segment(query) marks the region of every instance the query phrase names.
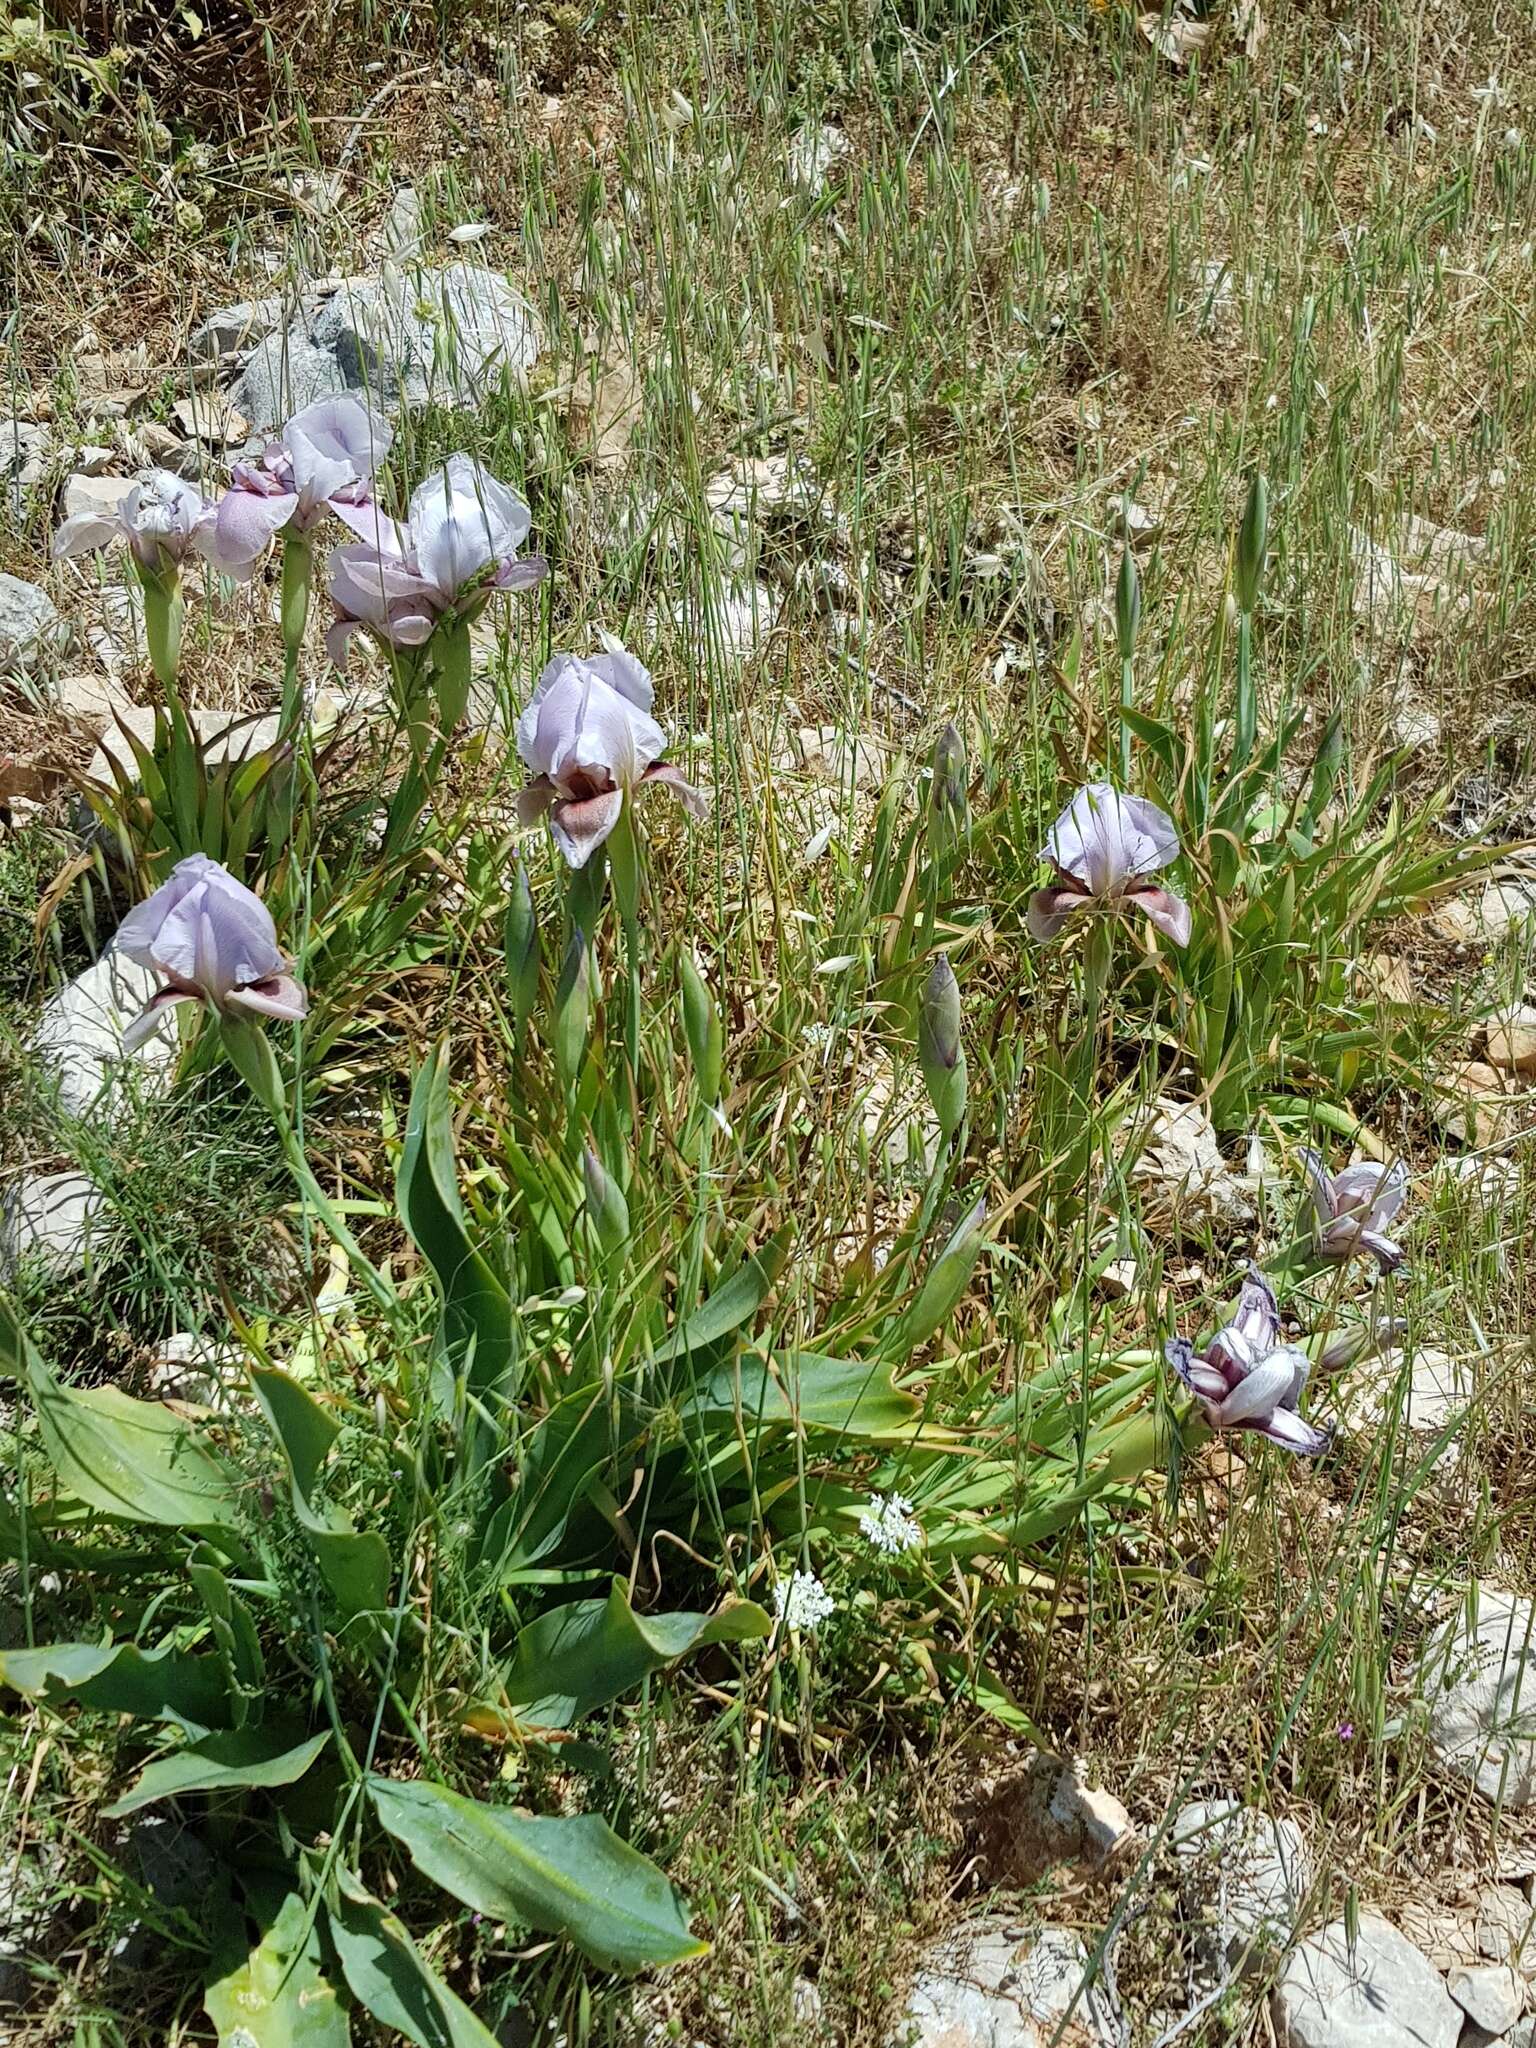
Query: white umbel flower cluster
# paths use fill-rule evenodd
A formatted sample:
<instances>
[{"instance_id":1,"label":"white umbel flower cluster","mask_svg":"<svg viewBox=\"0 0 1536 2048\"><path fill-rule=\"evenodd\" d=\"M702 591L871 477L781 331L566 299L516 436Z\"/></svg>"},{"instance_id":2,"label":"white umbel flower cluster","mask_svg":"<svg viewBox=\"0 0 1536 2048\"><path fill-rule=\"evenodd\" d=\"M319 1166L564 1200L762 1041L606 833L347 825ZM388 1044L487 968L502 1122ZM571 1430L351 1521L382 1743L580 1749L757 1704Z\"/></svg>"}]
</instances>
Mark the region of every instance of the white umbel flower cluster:
<instances>
[{"instance_id":1,"label":"white umbel flower cluster","mask_svg":"<svg viewBox=\"0 0 1536 2048\"><path fill-rule=\"evenodd\" d=\"M897 1555L919 1546L922 1541L922 1529L914 1516L914 1505L910 1499L895 1493L888 1497L873 1495L868 1506L859 1515L859 1530L873 1548L889 1555Z\"/></svg>"},{"instance_id":2,"label":"white umbel flower cluster","mask_svg":"<svg viewBox=\"0 0 1536 2048\"><path fill-rule=\"evenodd\" d=\"M780 1621L787 1629L810 1633L835 1610L835 1601L814 1573L798 1570L779 1582L775 1592L775 1606Z\"/></svg>"}]
</instances>

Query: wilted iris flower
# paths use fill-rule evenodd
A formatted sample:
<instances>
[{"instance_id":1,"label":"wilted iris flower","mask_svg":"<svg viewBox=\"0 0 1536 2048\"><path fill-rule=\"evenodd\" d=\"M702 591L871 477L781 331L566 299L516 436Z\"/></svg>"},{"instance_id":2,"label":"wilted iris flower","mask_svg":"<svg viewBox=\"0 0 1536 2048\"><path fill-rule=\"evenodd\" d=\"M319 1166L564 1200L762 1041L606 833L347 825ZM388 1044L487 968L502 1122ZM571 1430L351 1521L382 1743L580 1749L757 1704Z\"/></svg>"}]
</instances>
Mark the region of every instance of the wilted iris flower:
<instances>
[{"instance_id":1,"label":"wilted iris flower","mask_svg":"<svg viewBox=\"0 0 1536 2048\"><path fill-rule=\"evenodd\" d=\"M1130 914L1141 910L1175 945L1187 945L1191 926L1189 906L1172 892L1146 879L1179 858L1180 844L1172 819L1147 800L1123 794L1104 782L1081 788L1050 830L1041 854L1056 869L1056 882L1033 892L1026 917L1031 934L1040 941L1056 936L1075 913Z\"/></svg>"},{"instance_id":2,"label":"wilted iris flower","mask_svg":"<svg viewBox=\"0 0 1536 2048\"><path fill-rule=\"evenodd\" d=\"M573 869L582 867L618 824L626 797L647 783L666 785L696 819L706 815L705 800L674 765L659 759L669 739L650 714L654 695L651 674L616 640L605 634L605 651L593 657L559 654L545 668L517 727L519 753L534 777L518 798L519 815L528 824L547 814L555 840Z\"/></svg>"},{"instance_id":3,"label":"wilted iris flower","mask_svg":"<svg viewBox=\"0 0 1536 2048\"><path fill-rule=\"evenodd\" d=\"M279 441L269 444L259 462L234 464L230 486L199 541L203 552L221 571L241 581L248 577L273 537L284 528L308 533L336 503L365 505L373 472L388 451L393 436L390 426L361 401L346 395L319 400L290 418Z\"/></svg>"},{"instance_id":4,"label":"wilted iris flower","mask_svg":"<svg viewBox=\"0 0 1536 2048\"><path fill-rule=\"evenodd\" d=\"M188 554L200 545L213 520L214 510L196 487L164 469L155 469L128 487L114 513L87 511L66 519L53 535L52 552L54 559L73 557L120 542L127 545L139 570L157 578L178 570Z\"/></svg>"},{"instance_id":5,"label":"wilted iris flower","mask_svg":"<svg viewBox=\"0 0 1536 2048\"><path fill-rule=\"evenodd\" d=\"M152 1032L162 1012L183 1000L204 1000L220 1011L248 1011L288 1020L303 1018L308 1007L304 988L286 972L290 964L278 948L273 918L259 899L218 863L201 853L180 861L165 884L126 917L119 929L115 945L126 957L159 973L163 985L122 1035L125 1049L131 1050Z\"/></svg>"},{"instance_id":6,"label":"wilted iris flower","mask_svg":"<svg viewBox=\"0 0 1536 2048\"><path fill-rule=\"evenodd\" d=\"M541 557L515 558L530 529L531 515L523 499L466 454L456 453L414 492L405 522L391 520L372 504L333 503L333 508L363 543L336 548L330 558L330 591L338 616L325 639L334 662L343 667L352 633L364 628L391 647L407 649L425 644L442 619L468 620L477 614L493 590L526 589L539 582L548 567Z\"/></svg>"},{"instance_id":7,"label":"wilted iris flower","mask_svg":"<svg viewBox=\"0 0 1536 2048\"><path fill-rule=\"evenodd\" d=\"M1234 1320L1217 1333L1200 1356L1186 1340L1176 1337L1168 1341L1164 1351L1170 1365L1197 1398L1212 1429L1249 1429L1292 1451L1315 1454L1325 1449L1330 1435L1305 1421L1297 1408L1312 1363L1305 1352L1280 1342L1279 1306L1268 1280L1255 1268L1249 1268Z\"/></svg>"},{"instance_id":8,"label":"wilted iris flower","mask_svg":"<svg viewBox=\"0 0 1536 2048\"><path fill-rule=\"evenodd\" d=\"M1308 1179L1317 1219L1317 1251L1326 1260L1343 1262L1361 1250L1375 1256L1383 1272L1395 1270L1405 1256L1400 1246L1382 1233L1402 1207L1409 1185L1408 1169L1401 1161L1390 1166L1368 1161L1331 1174L1322 1158L1310 1148L1303 1148L1299 1156Z\"/></svg>"}]
</instances>

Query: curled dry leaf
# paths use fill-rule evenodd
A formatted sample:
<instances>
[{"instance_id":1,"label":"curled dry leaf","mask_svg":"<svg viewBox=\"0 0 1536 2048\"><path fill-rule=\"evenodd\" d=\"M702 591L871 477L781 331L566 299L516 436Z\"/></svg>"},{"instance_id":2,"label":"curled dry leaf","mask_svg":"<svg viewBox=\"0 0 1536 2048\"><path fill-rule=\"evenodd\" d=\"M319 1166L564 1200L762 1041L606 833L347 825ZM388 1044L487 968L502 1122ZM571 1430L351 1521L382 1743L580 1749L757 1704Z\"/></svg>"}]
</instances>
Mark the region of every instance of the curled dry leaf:
<instances>
[{"instance_id":1,"label":"curled dry leaf","mask_svg":"<svg viewBox=\"0 0 1536 2048\"><path fill-rule=\"evenodd\" d=\"M1185 66L1206 47L1211 32L1211 22L1194 20L1179 16L1166 19L1162 13L1150 12L1140 16L1138 22L1141 33L1164 58L1180 67Z\"/></svg>"}]
</instances>

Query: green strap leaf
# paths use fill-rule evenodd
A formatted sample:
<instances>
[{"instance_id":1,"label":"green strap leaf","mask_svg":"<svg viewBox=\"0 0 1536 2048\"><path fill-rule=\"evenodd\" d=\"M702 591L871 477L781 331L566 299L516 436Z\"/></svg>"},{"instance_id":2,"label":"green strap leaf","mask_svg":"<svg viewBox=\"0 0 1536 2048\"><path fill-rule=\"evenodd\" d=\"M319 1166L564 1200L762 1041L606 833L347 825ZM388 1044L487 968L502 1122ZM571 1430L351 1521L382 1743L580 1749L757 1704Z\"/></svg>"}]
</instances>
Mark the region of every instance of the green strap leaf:
<instances>
[{"instance_id":1,"label":"green strap leaf","mask_svg":"<svg viewBox=\"0 0 1536 2048\"><path fill-rule=\"evenodd\" d=\"M217 2031L219 2048L350 2048L351 2027L334 1988L322 1974L319 1930L310 1920L304 1900L291 1892L259 1944L243 1957L226 1958L222 1973L207 1984L204 2005Z\"/></svg>"},{"instance_id":2,"label":"green strap leaf","mask_svg":"<svg viewBox=\"0 0 1536 2048\"><path fill-rule=\"evenodd\" d=\"M616 1577L607 1598L574 1602L551 1611L520 1631L513 1662L505 1682L506 1697L523 1722L561 1729L641 1683L646 1676L708 1644L765 1637L771 1632L772 1620L764 1609L749 1601L735 1601L710 1614L683 1611L644 1617L632 1609L623 1580Z\"/></svg>"},{"instance_id":3,"label":"green strap leaf","mask_svg":"<svg viewBox=\"0 0 1536 2048\"><path fill-rule=\"evenodd\" d=\"M496 2048L496 2037L437 1975L415 1947L402 1923L346 1869L338 1866L339 1901L329 1911L330 1936L352 1996L382 2025L403 2035L417 2048Z\"/></svg>"},{"instance_id":4,"label":"green strap leaf","mask_svg":"<svg viewBox=\"0 0 1536 2048\"><path fill-rule=\"evenodd\" d=\"M509 1398L516 1390L516 1347L510 1298L502 1282L469 1238L456 1178L446 1040L424 1061L413 1082L406 1135L396 1179L396 1202L411 1237L434 1271L443 1297L443 1339L454 1362L469 1358L471 1386L478 1393L497 1392Z\"/></svg>"},{"instance_id":5,"label":"green strap leaf","mask_svg":"<svg viewBox=\"0 0 1536 2048\"><path fill-rule=\"evenodd\" d=\"M160 1799L189 1793L238 1788L281 1787L297 1782L309 1770L331 1738L328 1730L290 1747L280 1730L248 1729L212 1734L148 1765L128 1792L105 1811L108 1818L124 1817Z\"/></svg>"},{"instance_id":6,"label":"green strap leaf","mask_svg":"<svg viewBox=\"0 0 1536 2048\"><path fill-rule=\"evenodd\" d=\"M749 1351L738 1362L720 1367L694 1394L683 1411L709 1424L725 1416L738 1417L749 1435L759 1426L797 1424L805 1428L870 1438L907 1435L922 1406L917 1398L895 1387L892 1362L835 1358L808 1352L773 1354Z\"/></svg>"},{"instance_id":7,"label":"green strap leaf","mask_svg":"<svg viewBox=\"0 0 1536 2048\"><path fill-rule=\"evenodd\" d=\"M772 1238L711 1295L705 1303L658 1346L653 1356L658 1363L711 1349L752 1319L768 1296L787 1258L792 1233L787 1227Z\"/></svg>"},{"instance_id":8,"label":"green strap leaf","mask_svg":"<svg viewBox=\"0 0 1536 2048\"><path fill-rule=\"evenodd\" d=\"M34 1405L48 1456L63 1488L114 1519L180 1528L224 1529L238 1522L239 1506L236 1483L198 1438L191 1425L162 1404L134 1400L110 1386L82 1389L61 1385L26 1335L8 1302L0 1298L0 1361L25 1382Z\"/></svg>"},{"instance_id":9,"label":"green strap leaf","mask_svg":"<svg viewBox=\"0 0 1536 2048\"><path fill-rule=\"evenodd\" d=\"M406 1848L417 1868L466 1905L485 1914L563 1936L601 1967L633 1969L676 1962L704 1953L708 1946L690 1933L682 1900L656 1865L620 1839L601 1817L529 1818L459 1796L441 1786L371 1777L368 1782L379 1821Z\"/></svg>"},{"instance_id":10,"label":"green strap leaf","mask_svg":"<svg viewBox=\"0 0 1536 2048\"><path fill-rule=\"evenodd\" d=\"M179 1652L170 1646L147 1652L132 1644L67 1643L37 1648L0 1652L0 1684L53 1705L70 1696L85 1706L151 1719L174 1720L203 1729L229 1726L232 1707L218 1660Z\"/></svg>"}]
</instances>

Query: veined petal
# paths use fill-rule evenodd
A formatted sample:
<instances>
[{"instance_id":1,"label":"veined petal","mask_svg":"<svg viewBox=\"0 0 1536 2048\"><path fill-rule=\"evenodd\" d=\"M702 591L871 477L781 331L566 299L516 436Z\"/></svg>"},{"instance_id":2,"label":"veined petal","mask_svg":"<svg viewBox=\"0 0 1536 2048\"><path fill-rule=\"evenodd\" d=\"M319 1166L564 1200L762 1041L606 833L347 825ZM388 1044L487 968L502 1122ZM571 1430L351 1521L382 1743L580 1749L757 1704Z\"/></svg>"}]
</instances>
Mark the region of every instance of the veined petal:
<instances>
[{"instance_id":1,"label":"veined petal","mask_svg":"<svg viewBox=\"0 0 1536 2048\"><path fill-rule=\"evenodd\" d=\"M170 1008L177 1003L198 1000L190 991L174 988L166 988L157 991L136 1018L126 1025L122 1034L122 1047L125 1053L134 1051L153 1034Z\"/></svg>"},{"instance_id":2,"label":"veined petal","mask_svg":"<svg viewBox=\"0 0 1536 2048\"><path fill-rule=\"evenodd\" d=\"M1144 913L1158 930L1181 948L1187 946L1191 937L1192 921L1190 908L1184 900L1169 890L1151 884L1138 884L1122 892L1122 901Z\"/></svg>"},{"instance_id":3,"label":"veined petal","mask_svg":"<svg viewBox=\"0 0 1536 2048\"><path fill-rule=\"evenodd\" d=\"M1306 1175L1319 1227L1326 1228L1334 1221L1335 1211L1332 1177L1320 1155L1310 1147L1302 1147L1297 1156Z\"/></svg>"},{"instance_id":4,"label":"veined petal","mask_svg":"<svg viewBox=\"0 0 1536 2048\"><path fill-rule=\"evenodd\" d=\"M1293 1409L1279 1407L1268 1420L1245 1425L1286 1450L1306 1455L1317 1455L1326 1450L1331 1440L1331 1431L1313 1426Z\"/></svg>"},{"instance_id":5,"label":"veined petal","mask_svg":"<svg viewBox=\"0 0 1536 2048\"><path fill-rule=\"evenodd\" d=\"M299 982L289 975L275 975L230 991L228 1001L268 1016L289 1021L296 1021L307 1015L308 1005L307 993Z\"/></svg>"},{"instance_id":6,"label":"veined petal","mask_svg":"<svg viewBox=\"0 0 1536 2048\"><path fill-rule=\"evenodd\" d=\"M615 789L602 794L581 799L562 798L554 803L549 812L550 828L558 845L573 870L581 868L617 826L623 808L623 789Z\"/></svg>"},{"instance_id":7,"label":"veined petal","mask_svg":"<svg viewBox=\"0 0 1536 2048\"><path fill-rule=\"evenodd\" d=\"M1034 939L1043 943L1057 936L1072 916L1091 907L1092 900L1081 885L1074 882L1043 887L1031 893L1026 916L1027 928Z\"/></svg>"},{"instance_id":8,"label":"veined petal","mask_svg":"<svg viewBox=\"0 0 1536 2048\"><path fill-rule=\"evenodd\" d=\"M1294 1376L1291 1361L1283 1356L1277 1355L1259 1362L1226 1395L1213 1411L1213 1418L1220 1427L1233 1427L1256 1418L1266 1418L1290 1392Z\"/></svg>"},{"instance_id":9,"label":"veined petal","mask_svg":"<svg viewBox=\"0 0 1536 2048\"><path fill-rule=\"evenodd\" d=\"M260 556L298 508L298 494L270 494L232 487L218 504L214 518L200 529L197 538L198 551L223 572L238 579L249 576Z\"/></svg>"},{"instance_id":10,"label":"veined petal","mask_svg":"<svg viewBox=\"0 0 1536 2048\"><path fill-rule=\"evenodd\" d=\"M64 520L52 536L51 553L53 560L72 558L107 546L126 537L120 519L94 512L82 512Z\"/></svg>"},{"instance_id":11,"label":"veined petal","mask_svg":"<svg viewBox=\"0 0 1536 2048\"><path fill-rule=\"evenodd\" d=\"M359 502L337 499L332 501L332 509L368 549L404 564L412 557L410 535L406 527L388 516L371 499Z\"/></svg>"},{"instance_id":12,"label":"veined petal","mask_svg":"<svg viewBox=\"0 0 1536 2048\"><path fill-rule=\"evenodd\" d=\"M659 784L668 789L695 821L701 822L708 817L709 805L705 795L688 782L679 768L671 762L661 761L648 765L640 779L642 785Z\"/></svg>"},{"instance_id":13,"label":"veined petal","mask_svg":"<svg viewBox=\"0 0 1536 2048\"><path fill-rule=\"evenodd\" d=\"M1402 1247L1393 1240L1374 1230L1361 1230L1359 1237L1359 1246L1375 1256L1383 1272L1393 1272L1401 1265L1406 1255Z\"/></svg>"}]
</instances>

